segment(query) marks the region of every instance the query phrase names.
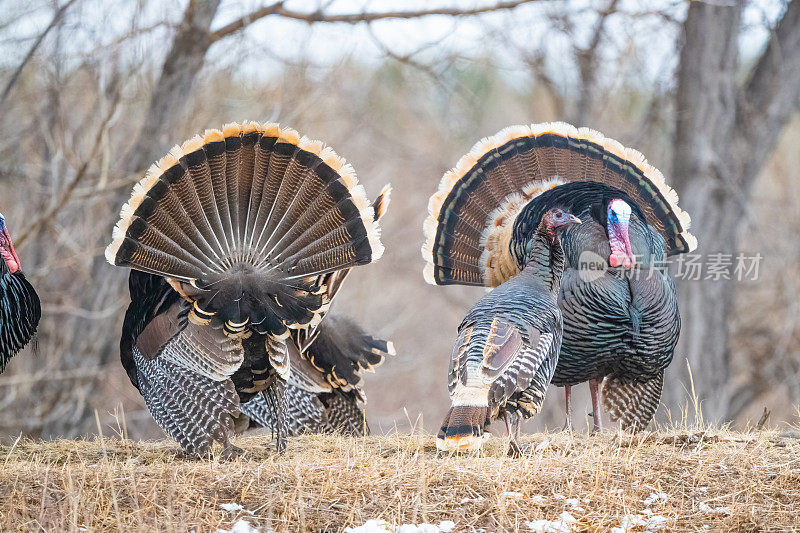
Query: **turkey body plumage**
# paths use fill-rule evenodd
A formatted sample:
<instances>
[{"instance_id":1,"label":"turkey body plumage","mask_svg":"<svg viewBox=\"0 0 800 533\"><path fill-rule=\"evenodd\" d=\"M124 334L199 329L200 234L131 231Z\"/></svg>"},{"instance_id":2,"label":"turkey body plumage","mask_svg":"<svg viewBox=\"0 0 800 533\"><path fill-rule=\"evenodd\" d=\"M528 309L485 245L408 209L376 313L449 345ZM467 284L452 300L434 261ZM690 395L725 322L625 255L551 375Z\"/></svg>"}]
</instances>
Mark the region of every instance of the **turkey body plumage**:
<instances>
[{"instance_id":1,"label":"turkey body plumage","mask_svg":"<svg viewBox=\"0 0 800 533\"><path fill-rule=\"evenodd\" d=\"M670 276L657 267L663 262L665 255L663 239L637 218L631 225L631 232L650 232L649 239L642 239L640 244L631 238L639 262L637 270L629 271L622 268L611 268L604 262L597 276L587 272L580 259L587 251L597 253L598 258L608 257L608 240L601 226L586 212L581 220L589 220L580 226L566 231L563 239L567 261L559 296L559 304L564 316L564 340L559 364L553 379L555 385L570 385L611 375L626 381L653 378L669 365L680 332L680 318L674 284Z\"/></svg>"},{"instance_id":2,"label":"turkey body plumage","mask_svg":"<svg viewBox=\"0 0 800 533\"><path fill-rule=\"evenodd\" d=\"M137 386L156 422L191 455L206 455L215 441L221 443L227 456L237 454L230 438L249 424L241 406L262 396L278 421L280 447L285 435L284 383L290 379L313 393L335 388L349 390L360 368L328 359L313 360L309 355L331 302L351 268L377 260L382 253L376 214L386 207L383 194L376 206L371 206L351 167L328 147L275 124L228 124L221 130L211 130L182 144L152 167L123 208L105 257L114 265L133 267L129 282L132 302L126 314L121 343L122 362L133 384ZM334 368L339 381L327 379Z\"/></svg>"},{"instance_id":3,"label":"turkey body plumage","mask_svg":"<svg viewBox=\"0 0 800 533\"><path fill-rule=\"evenodd\" d=\"M512 127L478 143L442 180L439 191L431 197L425 228L427 241L422 251L427 264L424 273L429 283L496 286L517 275L524 266L522 253L546 210L559 205L580 216L583 224L565 229L563 237L566 265L558 297L564 323L561 352L551 383L569 386L589 380L594 404L595 424L599 424L596 381L603 379L603 402L613 418L626 428L641 429L652 419L660 399L664 369L671 361L680 330L680 319L673 281L663 270L666 256L693 250L697 242L688 231L690 217L677 206L677 195L666 184L662 175L647 163L642 155L592 130L556 123Z\"/></svg>"},{"instance_id":4,"label":"turkey body plumage","mask_svg":"<svg viewBox=\"0 0 800 533\"><path fill-rule=\"evenodd\" d=\"M643 429L655 414L663 382L663 372L672 361L680 330L680 316L674 282L663 268L666 253L663 237L633 214L630 225L631 243L638 262L635 269L611 268L604 261L597 276L587 270L581 259L588 251L600 258L608 257L610 248L604 229L588 212L583 214L584 225L566 231L564 237L567 262L559 294L559 304L564 317L564 334L561 351L552 383L559 386L570 386L587 381L603 381L603 401L613 418L629 429Z\"/></svg>"},{"instance_id":5,"label":"turkey body plumage","mask_svg":"<svg viewBox=\"0 0 800 533\"><path fill-rule=\"evenodd\" d=\"M543 220L527 254L528 260L520 273L493 290L478 301L459 326L459 333L450 361L448 386L453 406L446 416L437 439L438 449L459 451L480 448L488 422L502 416L518 430L520 418L528 418L539 412L555 368L561 343L562 321L557 299L564 262L563 251L555 233L545 231ZM575 224L577 219L559 210L559 216ZM518 449L515 438L511 447Z\"/></svg>"},{"instance_id":6,"label":"turkey body plumage","mask_svg":"<svg viewBox=\"0 0 800 533\"><path fill-rule=\"evenodd\" d=\"M36 331L41 317L41 307L38 295L19 267L19 259L16 255L3 216L0 215L0 272L0 374L4 371L10 359L29 343ZM13 272L9 266L9 262L13 267Z\"/></svg>"}]
</instances>

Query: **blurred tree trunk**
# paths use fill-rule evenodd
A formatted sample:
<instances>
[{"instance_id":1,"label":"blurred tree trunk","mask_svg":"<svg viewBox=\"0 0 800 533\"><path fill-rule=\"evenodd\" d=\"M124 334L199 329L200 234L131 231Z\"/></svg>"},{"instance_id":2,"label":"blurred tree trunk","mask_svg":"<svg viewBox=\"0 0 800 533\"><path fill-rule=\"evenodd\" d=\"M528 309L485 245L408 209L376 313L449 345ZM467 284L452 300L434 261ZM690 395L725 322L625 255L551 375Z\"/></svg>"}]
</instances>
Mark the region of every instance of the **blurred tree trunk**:
<instances>
[{"instance_id":1,"label":"blurred tree trunk","mask_svg":"<svg viewBox=\"0 0 800 533\"><path fill-rule=\"evenodd\" d=\"M220 0L190 0L162 68L161 74L152 95L144 124L135 143L126 160L125 169L130 172L135 172L146 168L165 154L167 149L181 135L176 136L174 128L185 111L194 82L203 66L206 54L214 40L210 31L210 27L219 6Z\"/></svg>"},{"instance_id":2,"label":"blurred tree trunk","mask_svg":"<svg viewBox=\"0 0 800 533\"><path fill-rule=\"evenodd\" d=\"M207 52L213 42L210 27L219 5L219 0L191 0L177 29L151 97L144 123L130 151L123 159L119 169L130 173L141 171L164 155L168 149L182 135L176 135L175 130L185 112L194 82L203 66ZM92 279L105 281L96 285L95 290L86 292L82 298L81 307L95 310L102 309L119 297L121 290L127 292L127 271L118 268L105 275L101 273L110 269L103 255L99 253L92 261ZM57 420L45 428L45 434L71 436L93 430L92 404L84 402L83 407L76 410L74 420ZM105 365L118 358L119 350L116 335L103 337L105 342L90 349L95 353L86 354L82 337L78 336L72 343L70 353L79 354L82 360L89 360ZM129 188L122 188L118 193L107 198L109 212L115 212L130 194ZM80 393L82 397L91 397L103 384L97 381L90 381ZM110 236L115 218L105 234ZM101 251L108 242L101 242L97 249ZM84 423L82 428L76 421Z\"/></svg>"},{"instance_id":3,"label":"blurred tree trunk","mask_svg":"<svg viewBox=\"0 0 800 533\"><path fill-rule=\"evenodd\" d=\"M800 2L791 2L771 37L767 48L742 87L737 86L738 40L743 2L727 5L691 2L684 26L685 41L681 51L677 84L677 113L673 161L673 181L682 199L681 204L692 216L692 230L699 240L699 250L706 264L710 255L719 252L735 255L739 248L740 234L746 220L752 186L790 117L800 94ZM731 413L729 327L735 281L679 281L679 291L683 323L675 361L669 372L673 377L665 382L664 401L672 409L681 404L690 380L683 358L688 359L692 371L695 390L702 401L705 415L714 420L727 419Z\"/></svg>"}]
</instances>

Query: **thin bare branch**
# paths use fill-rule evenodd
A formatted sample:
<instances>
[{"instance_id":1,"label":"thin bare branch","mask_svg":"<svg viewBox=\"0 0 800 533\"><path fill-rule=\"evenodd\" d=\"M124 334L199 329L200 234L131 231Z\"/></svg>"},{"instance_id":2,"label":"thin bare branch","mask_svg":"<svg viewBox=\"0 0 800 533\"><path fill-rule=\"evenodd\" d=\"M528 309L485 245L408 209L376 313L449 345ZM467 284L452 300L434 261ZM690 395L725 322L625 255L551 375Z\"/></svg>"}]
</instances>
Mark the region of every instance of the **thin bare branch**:
<instances>
[{"instance_id":1,"label":"thin bare branch","mask_svg":"<svg viewBox=\"0 0 800 533\"><path fill-rule=\"evenodd\" d=\"M67 10L76 0L68 0L65 4L58 8L50 23L38 37L20 64L14 72L6 85L0 98L0 108L2 108L9 95L19 78L22 71L31 59L42 43L48 34L60 21Z\"/></svg>"},{"instance_id":2,"label":"thin bare branch","mask_svg":"<svg viewBox=\"0 0 800 533\"><path fill-rule=\"evenodd\" d=\"M72 197L76 188L86 176L90 165L94 160L101 146L104 134L110 122L117 110L117 104L121 93L117 92L114 100L111 104L109 111L97 131L92 148L76 174L51 208L41 215L22 231L16 242L20 245L43 225L51 220L58 212Z\"/></svg>"},{"instance_id":3,"label":"thin bare branch","mask_svg":"<svg viewBox=\"0 0 800 533\"><path fill-rule=\"evenodd\" d=\"M490 12L513 9L521 5L542 0L505 0L492 5L468 9L452 8L434 8L425 10L405 11L370 12L342 14L327 14L322 10L311 12L302 12L288 9L284 7L285 2L281 1L258 9L251 13L219 29L212 33L212 40L216 41L238 31L267 16L276 15L286 18L312 23L324 22L329 23L342 23L355 24L364 22L369 23L379 20L390 19L412 19L435 15L440 15L457 17L472 16Z\"/></svg>"}]
</instances>

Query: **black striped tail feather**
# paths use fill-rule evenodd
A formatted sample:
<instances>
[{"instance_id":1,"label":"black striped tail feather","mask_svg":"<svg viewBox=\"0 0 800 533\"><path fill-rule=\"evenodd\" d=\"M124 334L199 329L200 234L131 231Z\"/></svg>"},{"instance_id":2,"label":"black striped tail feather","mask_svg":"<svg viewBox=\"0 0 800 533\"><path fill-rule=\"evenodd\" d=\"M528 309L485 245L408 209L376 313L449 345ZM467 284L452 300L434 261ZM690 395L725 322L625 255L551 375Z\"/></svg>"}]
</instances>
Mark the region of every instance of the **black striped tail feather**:
<instances>
[{"instance_id":1,"label":"black striped tail feather","mask_svg":"<svg viewBox=\"0 0 800 533\"><path fill-rule=\"evenodd\" d=\"M361 372L366 371L373 372L376 367L383 363L387 355L395 355L393 342L375 338L366 334L354 321L339 315L327 316L318 327L318 335L304 353L307 360L317 369L334 388L349 391L359 386L362 378Z\"/></svg>"},{"instance_id":2,"label":"black striped tail feather","mask_svg":"<svg viewBox=\"0 0 800 533\"><path fill-rule=\"evenodd\" d=\"M466 451L479 449L488 436L487 430L490 423L490 411L488 406L476 406L458 405L452 407L445 416L437 437L437 449L444 451Z\"/></svg>"},{"instance_id":3,"label":"black striped tail feather","mask_svg":"<svg viewBox=\"0 0 800 533\"><path fill-rule=\"evenodd\" d=\"M236 335L248 330L279 336L287 335L286 327L304 327L319 319L330 304L320 284L321 275L376 261L383 253L375 209L370 204L350 165L322 143L299 136L296 131L273 124L228 124L221 130L210 130L183 143L150 168L122 210L106 255L108 262L167 277L177 291L195 303L191 319L201 323L224 324L228 334Z\"/></svg>"},{"instance_id":4,"label":"black striped tail feather","mask_svg":"<svg viewBox=\"0 0 800 533\"><path fill-rule=\"evenodd\" d=\"M41 315L41 305L38 295L33 287L19 269L12 274L8 272L4 260L0 257L0 373L2 373L10 359L29 343L37 330Z\"/></svg>"},{"instance_id":5,"label":"black striped tail feather","mask_svg":"<svg viewBox=\"0 0 800 533\"><path fill-rule=\"evenodd\" d=\"M438 190L429 200L429 215L424 224L426 240L421 252L427 264L423 273L429 283L497 286L519 271L519 264L513 253L516 221L526 204L543 193L574 183L584 183L554 194L539 205L545 210L563 204L565 199L571 203L575 194L595 197L598 189L615 191L615 196L630 200L656 230L664 236L669 254L691 251L696 247L696 240L688 231L690 218L677 204L678 196L665 182L663 175L646 161L642 154L587 128L577 129L563 122L508 127L494 136L480 141L442 178Z\"/></svg>"},{"instance_id":6,"label":"black striped tail feather","mask_svg":"<svg viewBox=\"0 0 800 533\"><path fill-rule=\"evenodd\" d=\"M650 379L641 381L621 380L613 376L607 376L604 380L601 387L601 393L603 404L611 419L619 423L622 429L637 432L645 429L653 418L658 408L663 387L664 372L663 370Z\"/></svg>"}]
</instances>

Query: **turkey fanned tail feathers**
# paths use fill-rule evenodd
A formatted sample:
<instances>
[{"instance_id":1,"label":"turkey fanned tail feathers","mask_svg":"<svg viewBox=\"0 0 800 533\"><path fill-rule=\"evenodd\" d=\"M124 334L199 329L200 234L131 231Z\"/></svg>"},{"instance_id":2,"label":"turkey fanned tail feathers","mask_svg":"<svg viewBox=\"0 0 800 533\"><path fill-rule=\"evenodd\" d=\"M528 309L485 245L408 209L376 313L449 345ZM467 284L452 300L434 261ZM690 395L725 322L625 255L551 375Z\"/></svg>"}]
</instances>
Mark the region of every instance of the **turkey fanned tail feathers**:
<instances>
[{"instance_id":1,"label":"turkey fanned tail feathers","mask_svg":"<svg viewBox=\"0 0 800 533\"><path fill-rule=\"evenodd\" d=\"M21 271L17 270L14 274L9 273L4 260L0 257L0 374L4 371L7 363L15 355L30 341L36 331L41 315L41 307L39 298L35 290Z\"/></svg>"},{"instance_id":2,"label":"turkey fanned tail feathers","mask_svg":"<svg viewBox=\"0 0 800 533\"><path fill-rule=\"evenodd\" d=\"M246 329L276 336L286 335L286 328L300 328L319 321L330 302L319 283L321 275L376 261L383 253L374 211L351 166L320 141L312 141L276 124L228 124L221 130L210 130L183 143L150 168L123 209L105 254L110 263L164 276L185 297L193 302L192 314L195 321L223 324L228 334L242 334Z\"/></svg>"},{"instance_id":3,"label":"turkey fanned tail feathers","mask_svg":"<svg viewBox=\"0 0 800 533\"><path fill-rule=\"evenodd\" d=\"M666 183L662 174L648 163L642 154L587 128L576 128L568 124L558 122L507 127L492 137L481 140L441 180L438 191L429 198L429 215L424 223L425 243L421 252L426 263L424 274L427 283L498 286L520 270L519 256L513 253L512 235L518 225L521 211L530 201L546 191L569 183L581 183L576 187L591 189L598 185L613 188L632 200L642 211L647 222L664 236L669 254L692 251L696 246L696 239L689 232L689 215L679 208L677 195ZM568 204L562 205L578 216L581 212ZM535 230L538 221L532 219L529 231Z\"/></svg>"},{"instance_id":4,"label":"turkey fanned tail feathers","mask_svg":"<svg viewBox=\"0 0 800 533\"><path fill-rule=\"evenodd\" d=\"M121 343L121 357L132 383L138 387L156 421L192 455L206 454L214 441L224 444L226 453L235 454L229 440L243 419L239 404L267 391L277 412L278 426L284 425L281 378L288 378L293 358L311 364L301 349L307 349L346 273L353 267L376 261L383 252L377 221L385 211L391 189L384 187L376 206L371 205L351 166L330 148L279 125L248 122L210 130L177 146L150 168L122 209L105 256L111 264L134 268L130 278L131 304L126 314ZM349 361L333 360L327 371L350 381ZM359 355L351 364L374 364L374 360Z\"/></svg>"}]
</instances>

